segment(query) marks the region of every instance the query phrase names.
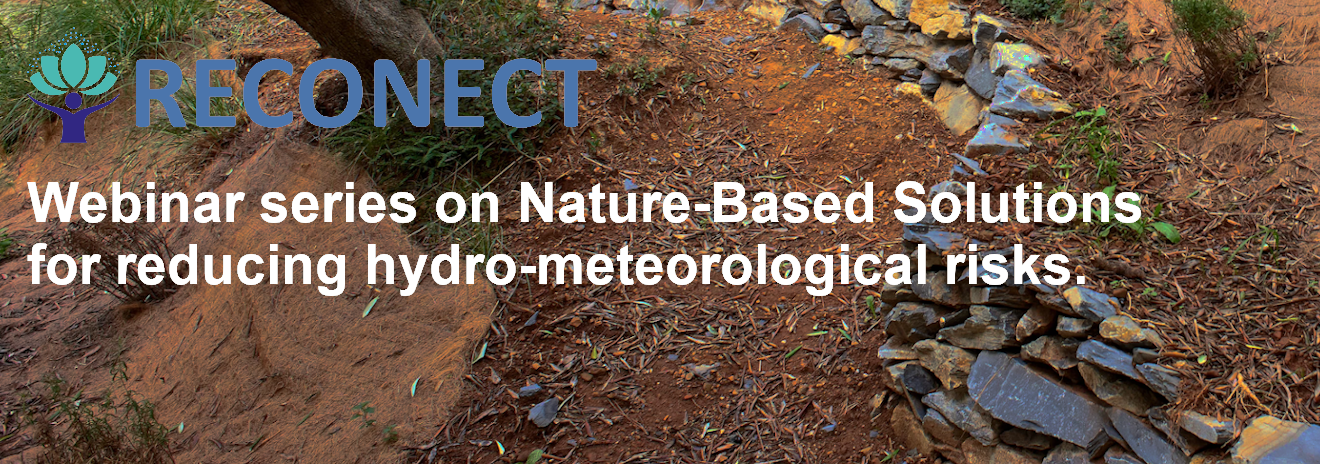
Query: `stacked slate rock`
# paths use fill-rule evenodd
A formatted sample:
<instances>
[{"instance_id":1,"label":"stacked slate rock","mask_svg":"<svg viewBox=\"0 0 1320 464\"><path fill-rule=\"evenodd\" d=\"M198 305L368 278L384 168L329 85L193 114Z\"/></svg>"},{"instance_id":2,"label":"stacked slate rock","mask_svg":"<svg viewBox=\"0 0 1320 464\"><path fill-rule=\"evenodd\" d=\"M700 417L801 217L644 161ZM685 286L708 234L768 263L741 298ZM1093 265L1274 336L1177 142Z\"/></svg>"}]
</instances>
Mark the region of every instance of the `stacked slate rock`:
<instances>
[{"instance_id":1,"label":"stacked slate rock","mask_svg":"<svg viewBox=\"0 0 1320 464\"><path fill-rule=\"evenodd\" d=\"M1032 78L1029 73L1047 59L1028 44L1016 43L1009 22L981 13L974 13L955 0L800 0L796 3L787 3L782 0L753 0L743 11L771 22L781 29L798 29L839 54L859 57L868 68L906 81L896 89L899 93L919 96L938 112L946 125L957 136L976 129L977 133L967 150L968 155L997 154L1027 150L1027 145L1011 131L1019 120L1050 120L1071 114L1073 110L1063 97Z\"/></svg>"},{"instance_id":2,"label":"stacked slate rock","mask_svg":"<svg viewBox=\"0 0 1320 464\"><path fill-rule=\"evenodd\" d=\"M1173 370L1156 363L1162 341L1155 332L1122 313L1119 300L1081 285L1058 288L1044 284L986 286L986 278L998 275L987 268L945 267L943 255L970 242L962 236L928 223L905 224L904 241L909 253L926 252L927 281L906 286L885 286L881 294L884 329L889 338L878 354L884 361L887 386L907 399L904 413L893 414L894 428L912 450L941 455L958 464L1009 463L1088 463L1095 459L1117 463L1188 464L1196 453L1231 441L1236 434L1236 424L1193 414L1172 415L1166 405L1177 397L1181 379Z\"/></svg>"}]
</instances>

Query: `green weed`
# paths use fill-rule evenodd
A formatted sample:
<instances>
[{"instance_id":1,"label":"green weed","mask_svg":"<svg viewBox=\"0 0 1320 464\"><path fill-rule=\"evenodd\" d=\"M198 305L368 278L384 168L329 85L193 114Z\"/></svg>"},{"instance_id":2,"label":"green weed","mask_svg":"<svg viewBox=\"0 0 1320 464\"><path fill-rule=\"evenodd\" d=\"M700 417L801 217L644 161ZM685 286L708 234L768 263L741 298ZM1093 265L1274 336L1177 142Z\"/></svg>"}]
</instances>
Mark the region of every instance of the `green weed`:
<instances>
[{"instance_id":1,"label":"green weed","mask_svg":"<svg viewBox=\"0 0 1320 464\"><path fill-rule=\"evenodd\" d=\"M375 424L375 420L368 417L375 412L375 408L370 406L368 401L357 404L351 408L352 414L349 421L361 419L362 422L359 428L365 428L373 426Z\"/></svg>"},{"instance_id":2,"label":"green weed","mask_svg":"<svg viewBox=\"0 0 1320 464\"><path fill-rule=\"evenodd\" d=\"M1112 59L1117 62L1126 62L1126 56L1132 45L1128 23L1125 20L1114 25L1106 34L1104 38L1105 45L1110 54Z\"/></svg>"},{"instance_id":3,"label":"green weed","mask_svg":"<svg viewBox=\"0 0 1320 464\"><path fill-rule=\"evenodd\" d=\"M385 191L408 191L418 195L418 204L433 205L442 188L458 185L471 189L479 188L482 184L469 176L488 174L496 165L534 152L538 144L558 122L560 111L557 86L552 80L528 75L510 81L509 104L514 113L526 115L541 111L544 118L539 125L524 129L512 128L497 120L491 98L464 99L459 105L461 115L484 116L484 127L446 128L438 113L429 127L415 127L398 108L397 100L390 99L388 120L384 128L375 127L371 118L361 118L325 138L329 146L365 168ZM435 62L450 59L483 59L488 65L485 70L462 73L460 85L481 87L483 96L491 95L491 84L498 67L489 63L503 63L516 58L540 60L550 57L560 49L559 24L554 18L541 15L534 2L520 0L433 0L416 2L416 6L428 12L432 26L445 51ZM479 242L482 248L494 242L485 223L470 227L468 221L454 227L431 222L417 225L435 238L442 236L462 236L464 243Z\"/></svg>"},{"instance_id":4,"label":"green weed","mask_svg":"<svg viewBox=\"0 0 1320 464\"><path fill-rule=\"evenodd\" d=\"M1003 0L1002 5L1010 10L1014 15L1024 19L1038 20L1042 19L1055 18L1062 14L1064 5L1064 0Z\"/></svg>"},{"instance_id":5,"label":"green weed","mask_svg":"<svg viewBox=\"0 0 1320 464\"><path fill-rule=\"evenodd\" d=\"M1182 238L1177 228L1168 222L1158 221L1164 205L1157 205L1147 212L1142 214L1139 219L1131 223L1125 223L1115 220L1112 207L1101 211L1097 211L1087 204L1088 214L1092 217L1099 219L1094 224L1095 235L1102 238L1114 235L1116 231L1124 232L1138 238L1144 238L1149 236L1153 233L1157 233L1168 241L1175 244L1180 242ZM1111 185L1100 191L1109 198L1109 204L1114 205L1116 187ZM1131 203L1140 207L1140 199Z\"/></svg>"},{"instance_id":6,"label":"green weed","mask_svg":"<svg viewBox=\"0 0 1320 464\"><path fill-rule=\"evenodd\" d=\"M155 415L155 407L150 401L137 399L132 391L124 390L122 394L117 391L127 379L123 364L117 362L112 368L112 386L98 396L86 396L82 390L72 391L63 380L53 376L44 380L49 392L42 400L50 405L49 409L40 412L30 409L24 412L25 419L38 430L37 439L48 451L41 462L49 463L111 463L154 464L172 462L168 437L169 429L159 423Z\"/></svg>"},{"instance_id":7,"label":"green weed","mask_svg":"<svg viewBox=\"0 0 1320 464\"><path fill-rule=\"evenodd\" d=\"M1260 52L1255 38L1247 29L1247 13L1233 6L1229 0L1165 0L1172 14L1178 37L1189 43L1194 51L1196 62L1202 75L1202 83L1207 93L1218 95L1228 94L1238 90L1246 76L1256 71L1261 65Z\"/></svg>"},{"instance_id":8,"label":"green weed","mask_svg":"<svg viewBox=\"0 0 1320 464\"><path fill-rule=\"evenodd\" d=\"M110 57L109 71L120 75L131 69L130 60L151 54L166 44L181 39L199 22L215 12L215 3L204 0L49 0L40 2L6 2L0 5L0 66L0 145L9 146L19 141L52 117L50 113L29 102L25 96L35 93L29 80L39 56L59 53L51 48L64 39L91 45L85 52ZM119 92L111 91L85 101L90 105L106 101ZM131 82L130 78L119 82Z\"/></svg>"},{"instance_id":9,"label":"green weed","mask_svg":"<svg viewBox=\"0 0 1320 464\"><path fill-rule=\"evenodd\" d=\"M660 80L667 70L664 66L653 66L647 56L642 56L635 61L628 63L613 63L602 72L605 78L620 81L618 93L627 96L635 96L658 86Z\"/></svg>"},{"instance_id":10,"label":"green weed","mask_svg":"<svg viewBox=\"0 0 1320 464\"><path fill-rule=\"evenodd\" d=\"M1095 167L1095 181L1103 185L1111 185L1117 182L1119 176L1121 142L1121 137L1106 107L1097 107L1090 110L1079 111L1069 118L1056 121L1047 126L1046 130L1066 121L1073 123L1063 134L1063 149L1066 154L1078 153L1088 155Z\"/></svg>"},{"instance_id":11,"label":"green weed","mask_svg":"<svg viewBox=\"0 0 1320 464\"><path fill-rule=\"evenodd\" d=\"M10 236L7 228L0 228L0 259L7 257L9 250L16 243Z\"/></svg>"}]
</instances>

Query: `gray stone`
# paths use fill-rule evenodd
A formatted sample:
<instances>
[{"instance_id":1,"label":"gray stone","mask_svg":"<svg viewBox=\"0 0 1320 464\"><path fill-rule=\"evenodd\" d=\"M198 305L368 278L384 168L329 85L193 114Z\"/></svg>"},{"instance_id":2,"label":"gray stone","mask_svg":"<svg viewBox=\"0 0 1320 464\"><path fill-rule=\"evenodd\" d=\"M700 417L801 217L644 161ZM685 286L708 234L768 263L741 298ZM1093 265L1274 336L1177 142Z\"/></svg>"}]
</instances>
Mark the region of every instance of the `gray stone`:
<instances>
[{"instance_id":1,"label":"gray stone","mask_svg":"<svg viewBox=\"0 0 1320 464\"><path fill-rule=\"evenodd\" d=\"M972 37L968 28L969 18L967 11L960 3L947 0L913 0L909 16L912 22L921 26L922 31L927 34L951 40L967 40Z\"/></svg>"},{"instance_id":2,"label":"gray stone","mask_svg":"<svg viewBox=\"0 0 1320 464\"><path fill-rule=\"evenodd\" d=\"M913 26L911 22L906 20L894 20L890 21L886 21L884 25L889 29L898 32L906 32L910 30Z\"/></svg>"},{"instance_id":3,"label":"gray stone","mask_svg":"<svg viewBox=\"0 0 1320 464\"><path fill-rule=\"evenodd\" d=\"M978 95L986 99L990 99L994 98L1000 77L993 74L990 69L988 60L983 53L977 52L973 56L965 75L966 84Z\"/></svg>"},{"instance_id":4,"label":"gray stone","mask_svg":"<svg viewBox=\"0 0 1320 464\"><path fill-rule=\"evenodd\" d=\"M939 73L942 77L954 79L962 80L968 71L972 61L974 49L969 45L932 54L929 63L929 68Z\"/></svg>"},{"instance_id":5,"label":"gray stone","mask_svg":"<svg viewBox=\"0 0 1320 464\"><path fill-rule=\"evenodd\" d=\"M1117 299L1085 287L1077 286L1064 290L1062 294L1076 313L1080 316L1098 323L1110 316L1116 315L1119 305Z\"/></svg>"},{"instance_id":6,"label":"gray stone","mask_svg":"<svg viewBox=\"0 0 1320 464\"><path fill-rule=\"evenodd\" d=\"M918 81L923 93L927 95L934 95L939 89L943 81L939 74L929 69L926 69Z\"/></svg>"},{"instance_id":7,"label":"gray stone","mask_svg":"<svg viewBox=\"0 0 1320 464\"><path fill-rule=\"evenodd\" d=\"M980 114L985 107L983 101L972 93L965 85L958 85L946 79L937 90L933 100L935 108L940 115L942 121L954 136L960 136L977 127L980 122Z\"/></svg>"},{"instance_id":8,"label":"gray stone","mask_svg":"<svg viewBox=\"0 0 1320 464\"><path fill-rule=\"evenodd\" d=\"M932 454L935 444L922 426L921 420L917 418L909 408L896 407L891 410L890 423L896 437L905 447L925 455Z\"/></svg>"},{"instance_id":9,"label":"gray stone","mask_svg":"<svg viewBox=\"0 0 1320 464\"><path fill-rule=\"evenodd\" d=\"M971 290L971 302L974 304L988 304L1023 309L1031 307L1031 299L1029 294L1023 292L1021 287L1013 286L991 286L989 287L976 287Z\"/></svg>"},{"instance_id":10,"label":"gray stone","mask_svg":"<svg viewBox=\"0 0 1320 464\"><path fill-rule=\"evenodd\" d=\"M876 0L877 5L899 19L908 20L912 4L912 0Z\"/></svg>"},{"instance_id":11,"label":"gray stone","mask_svg":"<svg viewBox=\"0 0 1320 464\"><path fill-rule=\"evenodd\" d=\"M937 332L941 327L941 318L953 311L931 304L907 302L903 302L895 305L894 309L890 311L883 322L886 333L899 342L913 342L934 337Z\"/></svg>"},{"instance_id":12,"label":"gray stone","mask_svg":"<svg viewBox=\"0 0 1320 464\"><path fill-rule=\"evenodd\" d=\"M1118 447L1114 447L1105 452L1104 459L1104 464L1145 464L1138 458L1126 452L1122 449Z\"/></svg>"},{"instance_id":13,"label":"gray stone","mask_svg":"<svg viewBox=\"0 0 1320 464\"><path fill-rule=\"evenodd\" d=\"M904 386L907 390L921 395L925 395L935 391L941 387L941 381L933 374L928 370L918 364L910 364L903 371L901 379Z\"/></svg>"},{"instance_id":14,"label":"gray stone","mask_svg":"<svg viewBox=\"0 0 1320 464\"><path fill-rule=\"evenodd\" d=\"M1077 446L1070 443L1064 442L1052 449L1046 456L1042 464L1091 464L1089 453L1085 450Z\"/></svg>"},{"instance_id":15,"label":"gray stone","mask_svg":"<svg viewBox=\"0 0 1320 464\"><path fill-rule=\"evenodd\" d=\"M571 0L569 3L569 8L579 10L585 10L597 4L599 0Z\"/></svg>"},{"instance_id":16,"label":"gray stone","mask_svg":"<svg viewBox=\"0 0 1320 464\"><path fill-rule=\"evenodd\" d=\"M1080 317L1068 302L1068 301L1061 293L1057 293L1041 294L1037 295L1037 302L1050 309L1060 313L1061 315L1073 317Z\"/></svg>"},{"instance_id":17,"label":"gray stone","mask_svg":"<svg viewBox=\"0 0 1320 464\"><path fill-rule=\"evenodd\" d=\"M912 349L911 345L905 345L895 339L890 339L878 349L878 357L883 360L902 361L918 359L918 354Z\"/></svg>"},{"instance_id":18,"label":"gray stone","mask_svg":"<svg viewBox=\"0 0 1320 464\"><path fill-rule=\"evenodd\" d=\"M973 43L978 49L987 50L997 42L1014 38L1008 31L1008 23L1002 20L978 12L972 19L973 36L972 37Z\"/></svg>"},{"instance_id":19,"label":"gray stone","mask_svg":"<svg viewBox=\"0 0 1320 464\"><path fill-rule=\"evenodd\" d=\"M1036 339L1022 347L1021 354L1022 358L1028 361L1044 363L1050 366L1060 373L1078 366L1076 352L1080 341L1050 336L1044 336Z\"/></svg>"},{"instance_id":20,"label":"gray stone","mask_svg":"<svg viewBox=\"0 0 1320 464\"><path fill-rule=\"evenodd\" d=\"M886 282L881 291L881 301L888 303L896 304L902 302L919 301L919 298L912 291L910 285L900 284L890 284Z\"/></svg>"},{"instance_id":21,"label":"gray stone","mask_svg":"<svg viewBox=\"0 0 1320 464\"><path fill-rule=\"evenodd\" d=\"M888 366L885 371L884 384L890 387L890 389L898 393L905 393L906 389L903 385L903 375L908 366L920 364L916 361L905 361Z\"/></svg>"},{"instance_id":22,"label":"gray stone","mask_svg":"<svg viewBox=\"0 0 1320 464\"><path fill-rule=\"evenodd\" d=\"M1137 382L1097 368L1087 363L1081 363L1078 367L1085 384L1101 401L1138 415L1145 415L1147 410L1162 404L1161 399L1147 387Z\"/></svg>"},{"instance_id":23,"label":"gray stone","mask_svg":"<svg viewBox=\"0 0 1320 464\"><path fill-rule=\"evenodd\" d=\"M960 246L965 241L965 236L959 233L947 231L939 227L921 223L904 224L903 239L909 242L926 245L929 251L939 255L951 250L956 246ZM943 258L936 260L942 264Z\"/></svg>"},{"instance_id":24,"label":"gray stone","mask_svg":"<svg viewBox=\"0 0 1320 464\"><path fill-rule=\"evenodd\" d=\"M1124 315L1116 315L1105 318L1100 324L1099 333L1102 338L1114 345L1129 349L1136 348L1155 348L1160 344L1160 340L1153 330L1143 328L1133 319Z\"/></svg>"},{"instance_id":25,"label":"gray stone","mask_svg":"<svg viewBox=\"0 0 1320 464\"><path fill-rule=\"evenodd\" d=\"M1145 348L1136 348L1132 350L1134 364L1142 364L1156 361L1159 357L1159 353L1157 350Z\"/></svg>"},{"instance_id":26,"label":"gray stone","mask_svg":"<svg viewBox=\"0 0 1320 464\"><path fill-rule=\"evenodd\" d=\"M791 4L782 3L776 0L755 0L742 11L747 14L770 22L773 26L778 27L784 23L787 19L803 11L801 8Z\"/></svg>"},{"instance_id":27,"label":"gray stone","mask_svg":"<svg viewBox=\"0 0 1320 464\"><path fill-rule=\"evenodd\" d=\"M1148 363L1135 366L1140 375L1138 379L1143 381L1155 391L1170 401L1176 401L1181 385L1181 378L1177 372L1161 365L1152 363Z\"/></svg>"},{"instance_id":28,"label":"gray stone","mask_svg":"<svg viewBox=\"0 0 1320 464\"><path fill-rule=\"evenodd\" d=\"M965 155L971 157L983 155L1002 156L1012 153L1026 153L1029 149L1016 134L1011 133L1008 129L993 123L985 123L980 126L975 136L968 143L965 150Z\"/></svg>"},{"instance_id":29,"label":"gray stone","mask_svg":"<svg viewBox=\"0 0 1320 464\"><path fill-rule=\"evenodd\" d=\"M1233 464L1286 464L1315 463L1320 462L1320 426L1281 420L1271 416L1262 416L1253 420L1243 431L1237 443L1232 449Z\"/></svg>"},{"instance_id":30,"label":"gray stone","mask_svg":"<svg viewBox=\"0 0 1320 464\"><path fill-rule=\"evenodd\" d=\"M1043 451L1050 450L1059 441L1052 437L1028 430L1017 428L1011 428L1000 433L1000 440L1004 443L1026 449L1031 450Z\"/></svg>"},{"instance_id":31,"label":"gray stone","mask_svg":"<svg viewBox=\"0 0 1320 464\"><path fill-rule=\"evenodd\" d=\"M1120 409L1111 409L1109 415L1112 424L1132 451L1147 464L1188 464L1190 460L1184 453L1165 439L1161 434L1137 417Z\"/></svg>"},{"instance_id":32,"label":"gray stone","mask_svg":"<svg viewBox=\"0 0 1320 464\"><path fill-rule=\"evenodd\" d=\"M1056 330L1060 335L1065 337L1086 338L1094 326L1094 323L1087 319L1063 316L1059 316L1056 328Z\"/></svg>"},{"instance_id":33,"label":"gray stone","mask_svg":"<svg viewBox=\"0 0 1320 464\"><path fill-rule=\"evenodd\" d=\"M1000 350L1007 346L1017 346L1015 331L1018 321L1022 318L1024 311L995 306L981 305L973 305L970 309L971 317L961 324L941 329L937 335L937 339L964 349L989 350Z\"/></svg>"},{"instance_id":34,"label":"gray stone","mask_svg":"<svg viewBox=\"0 0 1320 464\"><path fill-rule=\"evenodd\" d=\"M1191 456L1198 451L1207 447L1209 443L1182 429L1175 421L1170 419L1163 408L1151 408L1147 413L1147 417L1151 425L1162 433L1165 438L1187 456Z\"/></svg>"},{"instance_id":35,"label":"gray stone","mask_svg":"<svg viewBox=\"0 0 1320 464\"><path fill-rule=\"evenodd\" d=\"M800 4L806 9L808 14L817 19L823 23L846 24L849 22L849 17L847 12L840 0L801 0Z\"/></svg>"},{"instance_id":36,"label":"gray stone","mask_svg":"<svg viewBox=\"0 0 1320 464\"><path fill-rule=\"evenodd\" d=\"M922 400L923 404L938 412L952 424L966 432L982 444L988 446L998 444L998 436L992 418L975 404L964 388L945 391L939 391L926 396Z\"/></svg>"},{"instance_id":37,"label":"gray stone","mask_svg":"<svg viewBox=\"0 0 1320 464\"><path fill-rule=\"evenodd\" d=\"M733 37L729 36L731 37L725 37L720 39L719 42L725 46L729 46L736 42L737 38Z\"/></svg>"},{"instance_id":38,"label":"gray stone","mask_svg":"<svg viewBox=\"0 0 1320 464\"><path fill-rule=\"evenodd\" d=\"M912 284L913 292L923 300L950 306L963 306L970 305L970 288L963 284L949 284L946 271L941 270L927 275L925 283L918 282Z\"/></svg>"},{"instance_id":39,"label":"gray stone","mask_svg":"<svg viewBox=\"0 0 1320 464\"><path fill-rule=\"evenodd\" d=\"M996 75L1002 76L1013 70L1025 72L1037 67L1044 61L1044 57L1031 46L1026 44L995 43L990 49L989 58L991 69Z\"/></svg>"},{"instance_id":40,"label":"gray stone","mask_svg":"<svg viewBox=\"0 0 1320 464\"><path fill-rule=\"evenodd\" d=\"M847 38L860 38L860 32L856 29L846 28L840 32ZM865 49L863 46L862 48L864 51Z\"/></svg>"},{"instance_id":41,"label":"gray stone","mask_svg":"<svg viewBox=\"0 0 1320 464\"><path fill-rule=\"evenodd\" d=\"M888 12L878 6L871 0L844 0L841 5L846 11L854 27L859 28L863 28L867 26L883 26L886 22L894 20L894 17Z\"/></svg>"},{"instance_id":42,"label":"gray stone","mask_svg":"<svg viewBox=\"0 0 1320 464\"><path fill-rule=\"evenodd\" d=\"M1130 354L1119 349L1095 340L1087 340L1078 347L1077 358L1107 371L1120 374L1134 380L1143 381L1142 377L1137 371Z\"/></svg>"},{"instance_id":43,"label":"gray stone","mask_svg":"<svg viewBox=\"0 0 1320 464\"><path fill-rule=\"evenodd\" d=\"M918 60L929 65L934 54L951 50L957 48L954 44L936 41L933 37L919 32L897 32L886 27L868 26L863 29L862 34L863 43L872 54L893 58L910 58Z\"/></svg>"},{"instance_id":44,"label":"gray stone","mask_svg":"<svg viewBox=\"0 0 1320 464\"><path fill-rule=\"evenodd\" d=\"M534 384L522 387L518 391L518 398L525 398L533 396L541 392L543 388L538 384Z\"/></svg>"},{"instance_id":45,"label":"gray stone","mask_svg":"<svg viewBox=\"0 0 1320 464\"><path fill-rule=\"evenodd\" d=\"M944 194L952 194L955 196L964 196L968 195L968 186L961 182L955 181L944 181L932 186L927 198L931 199L935 199L937 195Z\"/></svg>"},{"instance_id":46,"label":"gray stone","mask_svg":"<svg viewBox=\"0 0 1320 464\"><path fill-rule=\"evenodd\" d=\"M800 30L814 40L818 41L823 38L827 34L818 20L806 13L802 13L791 17L780 25L778 29L782 31L791 30Z\"/></svg>"},{"instance_id":47,"label":"gray stone","mask_svg":"<svg viewBox=\"0 0 1320 464\"><path fill-rule=\"evenodd\" d=\"M1014 119L991 113L987 111L982 117L983 121L992 122L1005 127L1014 127L1021 126L1022 122ZM1031 289L1048 289L1048 291L1044 291L1039 293L1055 293L1053 288L1042 282L1043 283L1037 284L1028 283L1024 285Z\"/></svg>"},{"instance_id":48,"label":"gray stone","mask_svg":"<svg viewBox=\"0 0 1320 464\"><path fill-rule=\"evenodd\" d=\"M1236 436L1238 426L1236 420L1222 420L1214 418L1192 411L1184 411L1181 416L1179 422L1181 428L1207 442L1215 444L1226 444Z\"/></svg>"},{"instance_id":49,"label":"gray stone","mask_svg":"<svg viewBox=\"0 0 1320 464\"><path fill-rule=\"evenodd\" d=\"M903 73L900 77L903 81L908 82L915 82L919 80L921 76L923 71L920 69L909 69Z\"/></svg>"},{"instance_id":50,"label":"gray stone","mask_svg":"<svg viewBox=\"0 0 1320 464\"><path fill-rule=\"evenodd\" d=\"M968 434L960 428L952 424L937 410L932 408L927 410L922 422L923 427L929 435L939 442L954 446L960 445L963 440L967 439Z\"/></svg>"},{"instance_id":51,"label":"gray stone","mask_svg":"<svg viewBox=\"0 0 1320 464\"><path fill-rule=\"evenodd\" d=\"M840 33L842 30L842 26L838 24L834 23L830 23L826 22L821 24L822 28L827 32L833 34Z\"/></svg>"},{"instance_id":52,"label":"gray stone","mask_svg":"<svg viewBox=\"0 0 1320 464\"><path fill-rule=\"evenodd\" d=\"M991 413L996 418L1017 427L1049 435L1095 452L1109 440L1104 428L1108 421L1103 408L1086 397L1033 370L1020 361L1016 360L1001 352L982 351L973 366L968 381L968 388L977 404Z\"/></svg>"},{"instance_id":53,"label":"gray stone","mask_svg":"<svg viewBox=\"0 0 1320 464\"><path fill-rule=\"evenodd\" d=\"M930 340L923 340L914 344L914 350L918 353L921 365L936 375L947 389L955 389L966 385L967 378L976 357L960 348Z\"/></svg>"},{"instance_id":54,"label":"gray stone","mask_svg":"<svg viewBox=\"0 0 1320 464\"><path fill-rule=\"evenodd\" d=\"M1061 95L1028 77L1023 71L1010 70L999 82L990 106L990 112L1017 119L1031 119L1047 121L1070 115L1074 111Z\"/></svg>"},{"instance_id":55,"label":"gray stone","mask_svg":"<svg viewBox=\"0 0 1320 464\"><path fill-rule=\"evenodd\" d=\"M560 402L557 398L552 397L534 406L529 412L528 416L531 421L540 428L544 428L550 425L556 418Z\"/></svg>"},{"instance_id":56,"label":"gray stone","mask_svg":"<svg viewBox=\"0 0 1320 464\"><path fill-rule=\"evenodd\" d=\"M884 60L883 64L888 70L898 73L906 72L912 69L916 69L921 67L922 63L918 60L907 58L892 58Z\"/></svg>"},{"instance_id":57,"label":"gray stone","mask_svg":"<svg viewBox=\"0 0 1320 464\"><path fill-rule=\"evenodd\" d=\"M1023 316L1018 322L1015 330L1015 334L1018 341L1025 341L1031 338L1042 335L1050 331L1054 326L1057 313L1042 306L1036 305L1027 310ZM973 296L974 301L976 296L974 291Z\"/></svg>"}]
</instances>

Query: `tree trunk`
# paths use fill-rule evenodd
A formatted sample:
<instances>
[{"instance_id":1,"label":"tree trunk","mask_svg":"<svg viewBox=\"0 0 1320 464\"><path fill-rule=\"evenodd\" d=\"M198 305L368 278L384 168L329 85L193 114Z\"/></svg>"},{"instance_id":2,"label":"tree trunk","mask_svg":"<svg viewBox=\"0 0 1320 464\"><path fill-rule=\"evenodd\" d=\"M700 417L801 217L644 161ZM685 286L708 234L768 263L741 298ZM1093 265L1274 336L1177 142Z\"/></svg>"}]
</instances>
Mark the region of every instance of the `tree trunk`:
<instances>
[{"instance_id":1,"label":"tree trunk","mask_svg":"<svg viewBox=\"0 0 1320 464\"><path fill-rule=\"evenodd\" d=\"M328 55L346 60L355 65L363 75L371 74L375 60L386 59L394 61L405 75L411 74L407 70L415 70L415 61L422 59L438 60L441 50L440 45L421 12L414 8L406 7L398 0L262 0L277 11L293 20L313 38L317 41Z\"/></svg>"}]
</instances>

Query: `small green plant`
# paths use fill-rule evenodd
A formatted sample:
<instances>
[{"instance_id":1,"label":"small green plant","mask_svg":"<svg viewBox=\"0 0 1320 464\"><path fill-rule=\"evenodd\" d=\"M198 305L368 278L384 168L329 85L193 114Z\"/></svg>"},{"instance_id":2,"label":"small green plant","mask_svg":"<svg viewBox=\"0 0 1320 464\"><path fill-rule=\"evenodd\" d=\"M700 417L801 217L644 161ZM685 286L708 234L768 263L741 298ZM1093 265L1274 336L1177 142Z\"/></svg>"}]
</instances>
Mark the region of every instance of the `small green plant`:
<instances>
[{"instance_id":1,"label":"small green plant","mask_svg":"<svg viewBox=\"0 0 1320 464\"><path fill-rule=\"evenodd\" d=\"M1261 65L1260 51L1255 38L1247 29L1247 13L1233 6L1229 0L1165 0L1172 14L1178 37L1186 41L1194 52L1204 88L1207 93L1218 95L1230 94L1238 90L1246 76L1256 71Z\"/></svg>"},{"instance_id":2,"label":"small green plant","mask_svg":"<svg viewBox=\"0 0 1320 464\"><path fill-rule=\"evenodd\" d=\"M1119 176L1121 141L1121 137L1115 128L1116 124L1105 107L1101 106L1088 110L1078 111L1069 118L1056 121L1047 126L1046 131L1063 122L1073 123L1063 135L1063 149L1066 155L1078 153L1088 155L1095 167L1095 180L1101 185L1111 185L1117 182Z\"/></svg>"},{"instance_id":3,"label":"small green plant","mask_svg":"<svg viewBox=\"0 0 1320 464\"><path fill-rule=\"evenodd\" d=\"M541 460L543 456L544 452L540 449L535 449L529 453L527 459L515 464L538 464Z\"/></svg>"},{"instance_id":4,"label":"small green plant","mask_svg":"<svg viewBox=\"0 0 1320 464\"><path fill-rule=\"evenodd\" d=\"M1156 232L1173 244L1179 243L1182 239L1176 227L1169 223L1157 220L1162 213L1163 205L1157 205L1147 214L1142 214L1140 218L1131 223L1126 223L1116 220L1112 207L1101 211L1097 211L1087 204L1088 213L1091 217L1098 218L1095 226L1096 236L1103 238L1111 235L1117 230L1123 230L1135 237L1142 238L1148 237L1152 232ZM1116 193L1116 187L1111 185L1103 189L1101 193L1107 196L1110 204L1114 204ZM1129 203L1140 207L1140 198Z\"/></svg>"},{"instance_id":5,"label":"small green plant","mask_svg":"<svg viewBox=\"0 0 1320 464\"><path fill-rule=\"evenodd\" d=\"M661 36L661 22L665 15L665 11L654 2L648 0L646 6L646 11L645 15L647 23L646 26L646 40L659 43Z\"/></svg>"},{"instance_id":6,"label":"small green plant","mask_svg":"<svg viewBox=\"0 0 1320 464\"><path fill-rule=\"evenodd\" d=\"M10 236L7 228L0 228L0 259L4 258L8 255L9 249L13 246L15 242Z\"/></svg>"},{"instance_id":7,"label":"small green plant","mask_svg":"<svg viewBox=\"0 0 1320 464\"><path fill-rule=\"evenodd\" d=\"M37 439L47 450L43 463L112 463L155 464L171 462L168 436L169 430L157 421L154 406L150 401L137 399L132 391L116 391L127 378L122 363L116 363L112 370L112 386L98 396L85 396L82 390L71 390L63 380L52 376L43 381L49 389L42 402L49 404L49 409L39 412L29 409L24 414L28 422L38 431Z\"/></svg>"},{"instance_id":8,"label":"small green plant","mask_svg":"<svg viewBox=\"0 0 1320 464\"><path fill-rule=\"evenodd\" d=\"M397 431L397 424L390 424L383 428L382 432L384 436L382 441L386 444L391 444L396 443L399 439L399 435Z\"/></svg>"},{"instance_id":9,"label":"small green plant","mask_svg":"<svg viewBox=\"0 0 1320 464\"><path fill-rule=\"evenodd\" d=\"M1003 0L1002 4L1011 11L1014 15L1024 19L1036 20L1052 18L1056 18L1063 13L1064 0Z\"/></svg>"},{"instance_id":10,"label":"small green plant","mask_svg":"<svg viewBox=\"0 0 1320 464\"><path fill-rule=\"evenodd\" d=\"M1126 21L1121 21L1113 26L1106 34L1104 38L1105 45L1111 56L1111 59L1117 62L1127 62L1126 55L1131 48L1132 44L1130 36L1129 26Z\"/></svg>"},{"instance_id":11,"label":"small green plant","mask_svg":"<svg viewBox=\"0 0 1320 464\"><path fill-rule=\"evenodd\" d=\"M620 82L618 93L627 96L636 96L657 86L661 78L667 70L662 66L653 66L648 56L642 56L635 61L628 63L613 63L604 70L604 75Z\"/></svg>"},{"instance_id":12,"label":"small green plant","mask_svg":"<svg viewBox=\"0 0 1320 464\"><path fill-rule=\"evenodd\" d=\"M351 407L352 415L350 421L359 419L363 420L359 428L365 428L373 426L375 424L375 420L368 417L375 412L375 408L370 406L368 400Z\"/></svg>"}]
</instances>

